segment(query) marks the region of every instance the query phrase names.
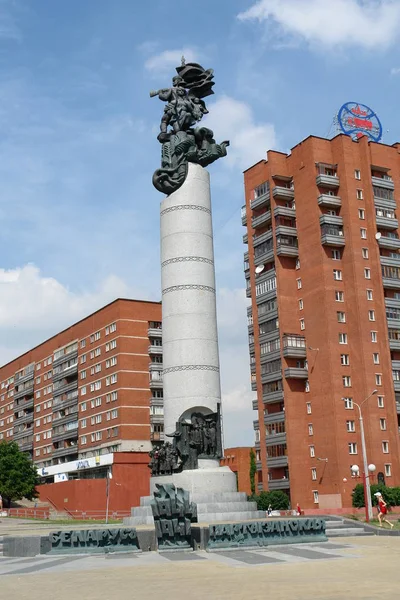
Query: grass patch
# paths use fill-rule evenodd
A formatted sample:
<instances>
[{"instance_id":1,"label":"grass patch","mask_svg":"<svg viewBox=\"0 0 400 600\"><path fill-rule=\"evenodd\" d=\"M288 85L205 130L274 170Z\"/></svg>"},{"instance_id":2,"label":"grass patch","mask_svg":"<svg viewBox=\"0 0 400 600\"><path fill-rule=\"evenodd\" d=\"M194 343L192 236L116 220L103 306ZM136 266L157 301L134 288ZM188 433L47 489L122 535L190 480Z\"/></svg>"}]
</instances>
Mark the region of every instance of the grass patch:
<instances>
[{"instance_id":1,"label":"grass patch","mask_svg":"<svg viewBox=\"0 0 400 600\"><path fill-rule=\"evenodd\" d=\"M84 520L76 519L39 519L32 517L22 517L10 516L6 519L25 520L34 523L46 525L60 525L83 524L106 524L105 519L88 519ZM123 522L122 519L109 519L107 524L120 524Z\"/></svg>"}]
</instances>

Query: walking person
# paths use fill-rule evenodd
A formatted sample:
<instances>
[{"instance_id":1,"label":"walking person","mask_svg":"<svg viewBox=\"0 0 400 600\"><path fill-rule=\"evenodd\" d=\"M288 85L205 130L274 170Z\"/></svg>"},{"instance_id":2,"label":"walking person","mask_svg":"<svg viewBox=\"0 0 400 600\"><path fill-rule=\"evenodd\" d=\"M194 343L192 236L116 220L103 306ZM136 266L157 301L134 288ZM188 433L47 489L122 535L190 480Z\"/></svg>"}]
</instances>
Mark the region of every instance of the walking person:
<instances>
[{"instance_id":1,"label":"walking person","mask_svg":"<svg viewBox=\"0 0 400 600\"><path fill-rule=\"evenodd\" d=\"M296 508L296 510L297 516L301 516L301 508L299 504L300 503L297 503Z\"/></svg>"},{"instance_id":2,"label":"walking person","mask_svg":"<svg viewBox=\"0 0 400 600\"><path fill-rule=\"evenodd\" d=\"M272 514L272 506L270 503L267 508L267 515L269 518Z\"/></svg>"},{"instance_id":3,"label":"walking person","mask_svg":"<svg viewBox=\"0 0 400 600\"><path fill-rule=\"evenodd\" d=\"M377 498L379 511L378 514L379 526L382 527L382 521L386 522L393 529L394 525L384 517L387 515L387 504L383 498L381 492L377 492L373 495Z\"/></svg>"}]
</instances>

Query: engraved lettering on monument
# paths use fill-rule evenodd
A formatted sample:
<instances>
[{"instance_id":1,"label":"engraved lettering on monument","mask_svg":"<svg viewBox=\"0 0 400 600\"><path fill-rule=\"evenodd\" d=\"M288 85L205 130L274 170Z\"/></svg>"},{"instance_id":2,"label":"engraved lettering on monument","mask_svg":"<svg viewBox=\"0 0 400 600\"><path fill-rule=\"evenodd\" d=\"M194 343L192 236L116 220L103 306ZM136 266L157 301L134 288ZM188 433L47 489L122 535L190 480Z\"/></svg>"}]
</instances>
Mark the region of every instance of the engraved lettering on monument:
<instances>
[{"instance_id":1,"label":"engraved lettering on monument","mask_svg":"<svg viewBox=\"0 0 400 600\"><path fill-rule=\"evenodd\" d=\"M167 484L163 485L157 484L157 490L154 494L154 499L151 504L158 541L158 548L161 549L181 548L179 549L191 548L191 523L197 521L197 505L189 501L189 493L181 488L176 488L171 484Z\"/></svg>"},{"instance_id":2,"label":"engraved lettering on monument","mask_svg":"<svg viewBox=\"0 0 400 600\"><path fill-rule=\"evenodd\" d=\"M139 551L139 545L136 528L125 528L123 529L115 528L109 529L83 530L60 531L53 532L49 535L51 547L50 553L97 553L127 551Z\"/></svg>"}]
</instances>

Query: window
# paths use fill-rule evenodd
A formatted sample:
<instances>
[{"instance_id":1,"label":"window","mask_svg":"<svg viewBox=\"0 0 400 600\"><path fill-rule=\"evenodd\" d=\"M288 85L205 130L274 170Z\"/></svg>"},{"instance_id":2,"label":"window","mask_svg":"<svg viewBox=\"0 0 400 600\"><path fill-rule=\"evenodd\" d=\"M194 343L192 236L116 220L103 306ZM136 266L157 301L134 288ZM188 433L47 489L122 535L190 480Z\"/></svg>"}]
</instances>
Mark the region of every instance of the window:
<instances>
[{"instance_id":1,"label":"window","mask_svg":"<svg viewBox=\"0 0 400 600\"><path fill-rule=\"evenodd\" d=\"M297 257L295 266L296 270L300 269L300 259L298 258Z\"/></svg>"},{"instance_id":2,"label":"window","mask_svg":"<svg viewBox=\"0 0 400 600\"><path fill-rule=\"evenodd\" d=\"M359 219L364 220L365 220L365 210L363 209L358 209L358 213Z\"/></svg>"},{"instance_id":3,"label":"window","mask_svg":"<svg viewBox=\"0 0 400 600\"><path fill-rule=\"evenodd\" d=\"M348 338L346 333L339 333L339 344L347 344L348 342Z\"/></svg>"},{"instance_id":4,"label":"window","mask_svg":"<svg viewBox=\"0 0 400 600\"><path fill-rule=\"evenodd\" d=\"M341 354L341 365L345 366L349 366L350 362L349 361L349 355L347 354Z\"/></svg>"},{"instance_id":5,"label":"window","mask_svg":"<svg viewBox=\"0 0 400 600\"><path fill-rule=\"evenodd\" d=\"M345 323L346 321L346 317L344 312L338 311L337 314L337 321L341 323Z\"/></svg>"},{"instance_id":6,"label":"window","mask_svg":"<svg viewBox=\"0 0 400 600\"><path fill-rule=\"evenodd\" d=\"M81 428L86 428L87 424L87 422L86 418L85 418L81 420Z\"/></svg>"},{"instance_id":7,"label":"window","mask_svg":"<svg viewBox=\"0 0 400 600\"><path fill-rule=\"evenodd\" d=\"M310 436L314 435L313 434L313 426L314 425L310 424L308 426L308 431Z\"/></svg>"},{"instance_id":8,"label":"window","mask_svg":"<svg viewBox=\"0 0 400 600\"><path fill-rule=\"evenodd\" d=\"M312 403L308 402L306 403L307 413L307 414L311 414L312 412L311 404Z\"/></svg>"},{"instance_id":9,"label":"window","mask_svg":"<svg viewBox=\"0 0 400 600\"><path fill-rule=\"evenodd\" d=\"M362 248L362 256L364 259L368 259L369 257L369 255L368 248Z\"/></svg>"},{"instance_id":10,"label":"window","mask_svg":"<svg viewBox=\"0 0 400 600\"><path fill-rule=\"evenodd\" d=\"M81 389L81 396L86 395L87 390L86 387L87 386L83 386Z\"/></svg>"},{"instance_id":11,"label":"window","mask_svg":"<svg viewBox=\"0 0 400 600\"><path fill-rule=\"evenodd\" d=\"M351 387L351 377L349 376L342 376L343 386L346 387Z\"/></svg>"},{"instance_id":12,"label":"window","mask_svg":"<svg viewBox=\"0 0 400 600\"><path fill-rule=\"evenodd\" d=\"M80 348L84 348L86 345L86 340L84 339L83 338L80 342Z\"/></svg>"},{"instance_id":13,"label":"window","mask_svg":"<svg viewBox=\"0 0 400 600\"><path fill-rule=\"evenodd\" d=\"M341 281L342 279L342 271L340 270L335 270L337 269L333 270L333 276L334 280L338 280Z\"/></svg>"},{"instance_id":14,"label":"window","mask_svg":"<svg viewBox=\"0 0 400 600\"><path fill-rule=\"evenodd\" d=\"M86 411L87 407L87 406L86 402L82 402L81 405L81 411Z\"/></svg>"},{"instance_id":15,"label":"window","mask_svg":"<svg viewBox=\"0 0 400 600\"><path fill-rule=\"evenodd\" d=\"M300 319L300 329L303 330L305 329L305 321L304 319Z\"/></svg>"},{"instance_id":16,"label":"window","mask_svg":"<svg viewBox=\"0 0 400 600\"><path fill-rule=\"evenodd\" d=\"M110 380L111 380L111 384L116 383L117 381L117 374L112 374Z\"/></svg>"},{"instance_id":17,"label":"window","mask_svg":"<svg viewBox=\"0 0 400 600\"><path fill-rule=\"evenodd\" d=\"M309 445L310 453L310 457L315 457L315 448L312 444L310 447Z\"/></svg>"},{"instance_id":18,"label":"window","mask_svg":"<svg viewBox=\"0 0 400 600\"><path fill-rule=\"evenodd\" d=\"M364 276L366 279L370 279L371 277L371 272L369 268L364 268Z\"/></svg>"},{"instance_id":19,"label":"window","mask_svg":"<svg viewBox=\"0 0 400 600\"><path fill-rule=\"evenodd\" d=\"M387 430L386 429L386 419L384 418L380 418L380 429L383 431Z\"/></svg>"},{"instance_id":20,"label":"window","mask_svg":"<svg viewBox=\"0 0 400 600\"><path fill-rule=\"evenodd\" d=\"M372 342L376 343L377 341L377 332L375 331L371 331L371 342Z\"/></svg>"},{"instance_id":21,"label":"window","mask_svg":"<svg viewBox=\"0 0 400 600\"><path fill-rule=\"evenodd\" d=\"M382 444L382 452L386 454L387 453L389 453L389 443L387 441L383 441Z\"/></svg>"},{"instance_id":22,"label":"window","mask_svg":"<svg viewBox=\"0 0 400 600\"><path fill-rule=\"evenodd\" d=\"M379 354L380 353L373 353L373 362L374 364L378 364L380 363Z\"/></svg>"},{"instance_id":23,"label":"window","mask_svg":"<svg viewBox=\"0 0 400 600\"><path fill-rule=\"evenodd\" d=\"M118 409L113 409L111 412L111 419L114 419L118 417Z\"/></svg>"},{"instance_id":24,"label":"window","mask_svg":"<svg viewBox=\"0 0 400 600\"><path fill-rule=\"evenodd\" d=\"M299 310L303 310L303 300L301 299L299 299Z\"/></svg>"},{"instance_id":25,"label":"window","mask_svg":"<svg viewBox=\"0 0 400 600\"><path fill-rule=\"evenodd\" d=\"M367 239L367 230L364 228L360 228L360 234L362 239Z\"/></svg>"},{"instance_id":26,"label":"window","mask_svg":"<svg viewBox=\"0 0 400 600\"><path fill-rule=\"evenodd\" d=\"M80 363L83 364L86 362L86 354L83 354L80 358Z\"/></svg>"},{"instance_id":27,"label":"window","mask_svg":"<svg viewBox=\"0 0 400 600\"><path fill-rule=\"evenodd\" d=\"M391 475L391 464L386 464L384 465L385 471L385 476L386 476L390 477Z\"/></svg>"},{"instance_id":28,"label":"window","mask_svg":"<svg viewBox=\"0 0 400 600\"><path fill-rule=\"evenodd\" d=\"M382 375L380 374L375 374L376 385L377 385L381 386L382 384Z\"/></svg>"},{"instance_id":29,"label":"window","mask_svg":"<svg viewBox=\"0 0 400 600\"><path fill-rule=\"evenodd\" d=\"M349 450L349 454L357 454L357 444L355 443L349 443L348 446Z\"/></svg>"},{"instance_id":30,"label":"window","mask_svg":"<svg viewBox=\"0 0 400 600\"><path fill-rule=\"evenodd\" d=\"M312 480L316 480L317 478L317 472L316 468L312 468L311 470L311 474Z\"/></svg>"},{"instance_id":31,"label":"window","mask_svg":"<svg viewBox=\"0 0 400 600\"><path fill-rule=\"evenodd\" d=\"M369 320L371 321L375 321L375 312L374 310L370 310L368 311L369 315Z\"/></svg>"},{"instance_id":32,"label":"window","mask_svg":"<svg viewBox=\"0 0 400 600\"><path fill-rule=\"evenodd\" d=\"M346 423L346 428L348 432L355 432L355 421L351 420L347 420Z\"/></svg>"},{"instance_id":33,"label":"window","mask_svg":"<svg viewBox=\"0 0 400 600\"><path fill-rule=\"evenodd\" d=\"M296 280L297 282L297 289L301 289L302 287L302 282L301 278L300 278Z\"/></svg>"},{"instance_id":34,"label":"window","mask_svg":"<svg viewBox=\"0 0 400 600\"><path fill-rule=\"evenodd\" d=\"M37 397L35 398L40 398L41 394L40 390L38 391L37 391L35 395Z\"/></svg>"},{"instance_id":35,"label":"window","mask_svg":"<svg viewBox=\"0 0 400 600\"><path fill-rule=\"evenodd\" d=\"M366 290L367 296L367 300L372 301L373 299L373 290L368 289Z\"/></svg>"},{"instance_id":36,"label":"window","mask_svg":"<svg viewBox=\"0 0 400 600\"><path fill-rule=\"evenodd\" d=\"M354 174L356 180L360 180L361 178L361 174L360 170L356 170L355 169Z\"/></svg>"},{"instance_id":37,"label":"window","mask_svg":"<svg viewBox=\"0 0 400 600\"><path fill-rule=\"evenodd\" d=\"M90 390L91 392L100 390L101 388L101 381L98 381L91 384L90 385Z\"/></svg>"},{"instance_id":38,"label":"window","mask_svg":"<svg viewBox=\"0 0 400 600\"><path fill-rule=\"evenodd\" d=\"M341 251L336 249L332 249L331 253L332 255L332 259L335 260L340 260L341 258Z\"/></svg>"},{"instance_id":39,"label":"window","mask_svg":"<svg viewBox=\"0 0 400 600\"><path fill-rule=\"evenodd\" d=\"M92 343L99 340L101 336L101 334L99 331L90 336L90 343Z\"/></svg>"},{"instance_id":40,"label":"window","mask_svg":"<svg viewBox=\"0 0 400 600\"><path fill-rule=\"evenodd\" d=\"M339 302L344 302L344 292L342 291L335 291L335 300Z\"/></svg>"},{"instance_id":41,"label":"window","mask_svg":"<svg viewBox=\"0 0 400 600\"><path fill-rule=\"evenodd\" d=\"M382 396L378 396L377 399L378 407L380 408L384 408L384 397Z\"/></svg>"},{"instance_id":42,"label":"window","mask_svg":"<svg viewBox=\"0 0 400 600\"><path fill-rule=\"evenodd\" d=\"M37 419L35 422L35 427L40 427L40 421L41 423L40 419Z\"/></svg>"},{"instance_id":43,"label":"window","mask_svg":"<svg viewBox=\"0 0 400 600\"><path fill-rule=\"evenodd\" d=\"M305 383L305 392L310 392L310 385L308 380L306 380Z\"/></svg>"},{"instance_id":44,"label":"window","mask_svg":"<svg viewBox=\"0 0 400 600\"><path fill-rule=\"evenodd\" d=\"M315 504L318 504L319 502L319 496L318 491L315 491L314 489L313 494L313 499Z\"/></svg>"},{"instance_id":45,"label":"window","mask_svg":"<svg viewBox=\"0 0 400 600\"><path fill-rule=\"evenodd\" d=\"M362 200L363 198L363 190L359 189L357 189L357 199Z\"/></svg>"},{"instance_id":46,"label":"window","mask_svg":"<svg viewBox=\"0 0 400 600\"><path fill-rule=\"evenodd\" d=\"M83 379L85 379L87 375L86 370L82 370L80 374L80 378Z\"/></svg>"},{"instance_id":47,"label":"window","mask_svg":"<svg viewBox=\"0 0 400 600\"><path fill-rule=\"evenodd\" d=\"M87 443L87 439L86 435L82 436L81 437L81 444L84 445Z\"/></svg>"}]
</instances>

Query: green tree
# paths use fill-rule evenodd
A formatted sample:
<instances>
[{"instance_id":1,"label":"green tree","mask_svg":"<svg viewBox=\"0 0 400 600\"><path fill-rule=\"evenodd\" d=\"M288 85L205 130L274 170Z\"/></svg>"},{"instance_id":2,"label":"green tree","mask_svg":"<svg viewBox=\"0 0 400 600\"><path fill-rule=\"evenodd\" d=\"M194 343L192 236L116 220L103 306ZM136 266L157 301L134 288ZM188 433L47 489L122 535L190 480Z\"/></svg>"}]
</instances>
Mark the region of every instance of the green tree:
<instances>
[{"instance_id":1,"label":"green tree","mask_svg":"<svg viewBox=\"0 0 400 600\"><path fill-rule=\"evenodd\" d=\"M256 468L256 457L255 453L253 449L251 449L250 452L250 473L249 471L250 478L251 494L254 495L256 490L255 482Z\"/></svg>"},{"instance_id":2,"label":"green tree","mask_svg":"<svg viewBox=\"0 0 400 600\"><path fill-rule=\"evenodd\" d=\"M8 507L10 507L11 502L23 498L32 499L37 497L36 486L39 482L37 470L33 463L27 455L21 452L16 442L8 442L2 441L0 444L0 493Z\"/></svg>"},{"instance_id":3,"label":"green tree","mask_svg":"<svg viewBox=\"0 0 400 600\"><path fill-rule=\"evenodd\" d=\"M400 498L399 488L392 488L385 486L381 484L372 484L371 487L371 493L372 505L375 506L377 505L377 498L373 495L378 491L382 494L383 498L388 505L389 506L396 506ZM363 484L359 483L354 487L352 494L352 501L353 507L360 508L365 507L364 488Z\"/></svg>"},{"instance_id":4,"label":"green tree","mask_svg":"<svg viewBox=\"0 0 400 600\"><path fill-rule=\"evenodd\" d=\"M255 496L254 499L257 503L258 510L266 511L269 505L271 504L273 510L288 510L289 506L289 499L287 495L283 492L277 490L268 492L264 491L259 494L259 496Z\"/></svg>"}]
</instances>

